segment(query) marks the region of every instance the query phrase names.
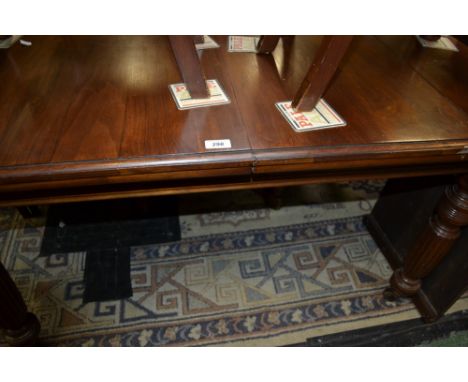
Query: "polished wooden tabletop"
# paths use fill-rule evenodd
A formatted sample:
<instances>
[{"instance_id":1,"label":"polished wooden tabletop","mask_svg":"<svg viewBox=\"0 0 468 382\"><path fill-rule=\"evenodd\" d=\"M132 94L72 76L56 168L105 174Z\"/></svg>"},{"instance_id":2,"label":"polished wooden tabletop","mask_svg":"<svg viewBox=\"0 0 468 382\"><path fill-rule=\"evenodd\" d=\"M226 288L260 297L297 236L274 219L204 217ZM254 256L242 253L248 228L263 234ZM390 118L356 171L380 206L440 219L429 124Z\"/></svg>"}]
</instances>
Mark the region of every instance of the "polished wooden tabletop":
<instances>
[{"instance_id":1,"label":"polished wooden tabletop","mask_svg":"<svg viewBox=\"0 0 468 382\"><path fill-rule=\"evenodd\" d=\"M412 36L380 36L379 40L392 49L398 58L406 62L436 89L444 96L449 98L466 112L468 112L468 98L467 94L468 84L468 49L461 43L453 40L459 48L459 52L455 52L447 50L433 49L428 49L422 48L416 39Z\"/></svg>"},{"instance_id":2,"label":"polished wooden tabletop","mask_svg":"<svg viewBox=\"0 0 468 382\"><path fill-rule=\"evenodd\" d=\"M167 86L181 80L167 37L163 36L30 36L31 46L15 45L7 50L0 50L0 204L19 204L112 197L249 187L347 178L397 176L465 171L467 167L468 136L467 81L468 49L457 41L460 53L442 52L421 48L413 36L381 37L362 36L355 38L325 98L347 122L347 126L304 133L294 132L275 107L276 102L290 100L307 70L320 43L320 37L300 36L284 38L272 56L227 52L227 36L213 36L221 48L201 51L201 59L207 78L217 78L232 101L229 105L178 111ZM214 139L231 139L232 149L214 152L205 149L204 141Z\"/></svg>"}]
</instances>

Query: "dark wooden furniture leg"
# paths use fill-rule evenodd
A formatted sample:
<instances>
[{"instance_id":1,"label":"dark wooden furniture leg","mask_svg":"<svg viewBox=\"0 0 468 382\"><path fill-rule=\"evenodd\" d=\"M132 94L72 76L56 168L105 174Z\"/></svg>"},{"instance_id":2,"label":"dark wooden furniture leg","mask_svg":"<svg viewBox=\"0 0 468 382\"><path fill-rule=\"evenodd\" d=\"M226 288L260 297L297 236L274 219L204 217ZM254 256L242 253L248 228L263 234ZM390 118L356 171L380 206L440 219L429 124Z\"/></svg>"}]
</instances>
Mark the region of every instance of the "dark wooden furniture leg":
<instances>
[{"instance_id":1,"label":"dark wooden furniture leg","mask_svg":"<svg viewBox=\"0 0 468 382\"><path fill-rule=\"evenodd\" d=\"M193 36L169 36L172 49L175 56L180 73L192 98L206 98L210 96L206 85L206 81L195 45Z\"/></svg>"},{"instance_id":2,"label":"dark wooden furniture leg","mask_svg":"<svg viewBox=\"0 0 468 382\"><path fill-rule=\"evenodd\" d=\"M257 53L263 54L267 54L273 52L279 42L280 36L268 35L263 35L265 36L261 36L259 41L257 45Z\"/></svg>"},{"instance_id":3,"label":"dark wooden furniture leg","mask_svg":"<svg viewBox=\"0 0 468 382\"><path fill-rule=\"evenodd\" d=\"M325 36L310 68L298 91L297 92L291 106L299 111L311 111L320 99L326 90L349 46L352 40L353 36Z\"/></svg>"},{"instance_id":4,"label":"dark wooden furniture leg","mask_svg":"<svg viewBox=\"0 0 468 382\"><path fill-rule=\"evenodd\" d=\"M0 262L0 331L7 343L13 346L29 346L34 345L37 341L40 328L40 324L36 316L28 311L24 301L19 291L4 266Z\"/></svg>"},{"instance_id":5,"label":"dark wooden furniture leg","mask_svg":"<svg viewBox=\"0 0 468 382\"><path fill-rule=\"evenodd\" d=\"M420 35L420 37L428 41L434 42L440 39L441 37L441 35Z\"/></svg>"},{"instance_id":6,"label":"dark wooden furniture leg","mask_svg":"<svg viewBox=\"0 0 468 382\"><path fill-rule=\"evenodd\" d=\"M274 188L269 188L261 189L260 192L262 196L267 207L271 209L278 210L283 207L283 200L284 188L276 187Z\"/></svg>"},{"instance_id":7,"label":"dark wooden furniture leg","mask_svg":"<svg viewBox=\"0 0 468 382\"><path fill-rule=\"evenodd\" d=\"M204 35L195 35L194 37L193 35L193 40L195 44L203 44L205 42L205 38Z\"/></svg>"},{"instance_id":8,"label":"dark wooden furniture leg","mask_svg":"<svg viewBox=\"0 0 468 382\"><path fill-rule=\"evenodd\" d=\"M413 296L420 290L422 279L430 274L450 251L459 236L461 231L461 227L468 225L468 175L463 175L458 178L458 183L447 186L443 195L437 206L434 214L404 260L403 267L396 269L390 281L391 290L387 291L387 296L391 296L392 291L398 296Z\"/></svg>"}]
</instances>

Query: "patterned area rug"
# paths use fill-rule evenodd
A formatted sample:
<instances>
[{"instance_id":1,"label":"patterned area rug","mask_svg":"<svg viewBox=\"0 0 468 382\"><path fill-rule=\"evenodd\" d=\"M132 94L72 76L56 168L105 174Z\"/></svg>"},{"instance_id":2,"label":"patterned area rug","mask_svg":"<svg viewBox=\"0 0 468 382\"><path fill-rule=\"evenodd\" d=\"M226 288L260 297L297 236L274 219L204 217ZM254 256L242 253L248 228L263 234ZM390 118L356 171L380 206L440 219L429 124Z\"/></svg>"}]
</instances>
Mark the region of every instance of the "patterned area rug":
<instances>
[{"instance_id":1,"label":"patterned area rug","mask_svg":"<svg viewBox=\"0 0 468 382\"><path fill-rule=\"evenodd\" d=\"M281 345L302 342L311 337L419 317L410 301L387 302L381 294L392 271L363 225L363 215L369 214L383 182L353 182L353 183L289 188L283 198L286 207L276 210L266 208L259 194L251 191L184 197L180 199L182 240L173 242L133 247L131 254L131 272L133 296L127 299L107 302L83 303L83 274L86 253L63 253L45 257L38 257L45 219L30 219L26 221L12 209L0 210L0 258L15 279L30 309L37 314L42 324L41 340L44 344L70 346L167 346L222 345L235 346ZM452 310L468 308L466 297Z\"/></svg>"}]
</instances>

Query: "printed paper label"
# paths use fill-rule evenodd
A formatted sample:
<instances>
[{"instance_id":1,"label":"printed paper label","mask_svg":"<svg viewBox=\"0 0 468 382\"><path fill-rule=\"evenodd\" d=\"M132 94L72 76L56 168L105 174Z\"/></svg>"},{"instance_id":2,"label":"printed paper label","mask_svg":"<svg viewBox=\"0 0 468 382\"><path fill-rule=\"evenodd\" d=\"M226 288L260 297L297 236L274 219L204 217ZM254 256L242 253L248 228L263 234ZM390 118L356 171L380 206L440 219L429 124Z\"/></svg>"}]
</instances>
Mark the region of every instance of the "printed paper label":
<instances>
[{"instance_id":1,"label":"printed paper label","mask_svg":"<svg viewBox=\"0 0 468 382\"><path fill-rule=\"evenodd\" d=\"M423 47L438 49L454 51L458 52L459 50L458 49L448 37L443 36L436 41L428 41L424 39L419 36L416 36L417 39Z\"/></svg>"},{"instance_id":2,"label":"printed paper label","mask_svg":"<svg viewBox=\"0 0 468 382\"><path fill-rule=\"evenodd\" d=\"M335 112L325 100L321 99L313 110L309 112L296 112L291 106L291 101L276 103L276 106L290 124L294 130L300 132L341 126L345 126L346 122Z\"/></svg>"},{"instance_id":3,"label":"printed paper label","mask_svg":"<svg viewBox=\"0 0 468 382\"><path fill-rule=\"evenodd\" d=\"M181 83L169 85L169 87L177 106L180 110L192 108L205 107L231 103L229 99L219 84L217 80L211 79L206 81L210 96L211 97L205 98L199 98L197 99L191 98L190 94L185 84Z\"/></svg>"},{"instance_id":4,"label":"printed paper label","mask_svg":"<svg viewBox=\"0 0 468 382\"><path fill-rule=\"evenodd\" d=\"M205 140L205 148L208 149L222 149L231 148L231 143L230 139L224 139L220 140Z\"/></svg>"},{"instance_id":5,"label":"printed paper label","mask_svg":"<svg viewBox=\"0 0 468 382\"><path fill-rule=\"evenodd\" d=\"M228 52L250 52L257 53L257 45L260 37L256 36L229 36L228 45Z\"/></svg>"}]
</instances>

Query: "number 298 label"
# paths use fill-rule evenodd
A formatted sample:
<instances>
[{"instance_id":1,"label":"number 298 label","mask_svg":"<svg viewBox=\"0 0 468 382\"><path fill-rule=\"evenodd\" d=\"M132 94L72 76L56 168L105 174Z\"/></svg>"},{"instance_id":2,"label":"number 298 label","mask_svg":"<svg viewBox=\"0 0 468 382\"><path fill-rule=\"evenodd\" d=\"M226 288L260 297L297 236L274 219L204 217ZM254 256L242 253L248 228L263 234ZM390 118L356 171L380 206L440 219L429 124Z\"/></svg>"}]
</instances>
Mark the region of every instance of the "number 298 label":
<instances>
[{"instance_id":1,"label":"number 298 label","mask_svg":"<svg viewBox=\"0 0 468 382\"><path fill-rule=\"evenodd\" d=\"M205 140L205 148L208 149L222 149L231 148L231 143L230 139L224 139L220 140Z\"/></svg>"}]
</instances>

